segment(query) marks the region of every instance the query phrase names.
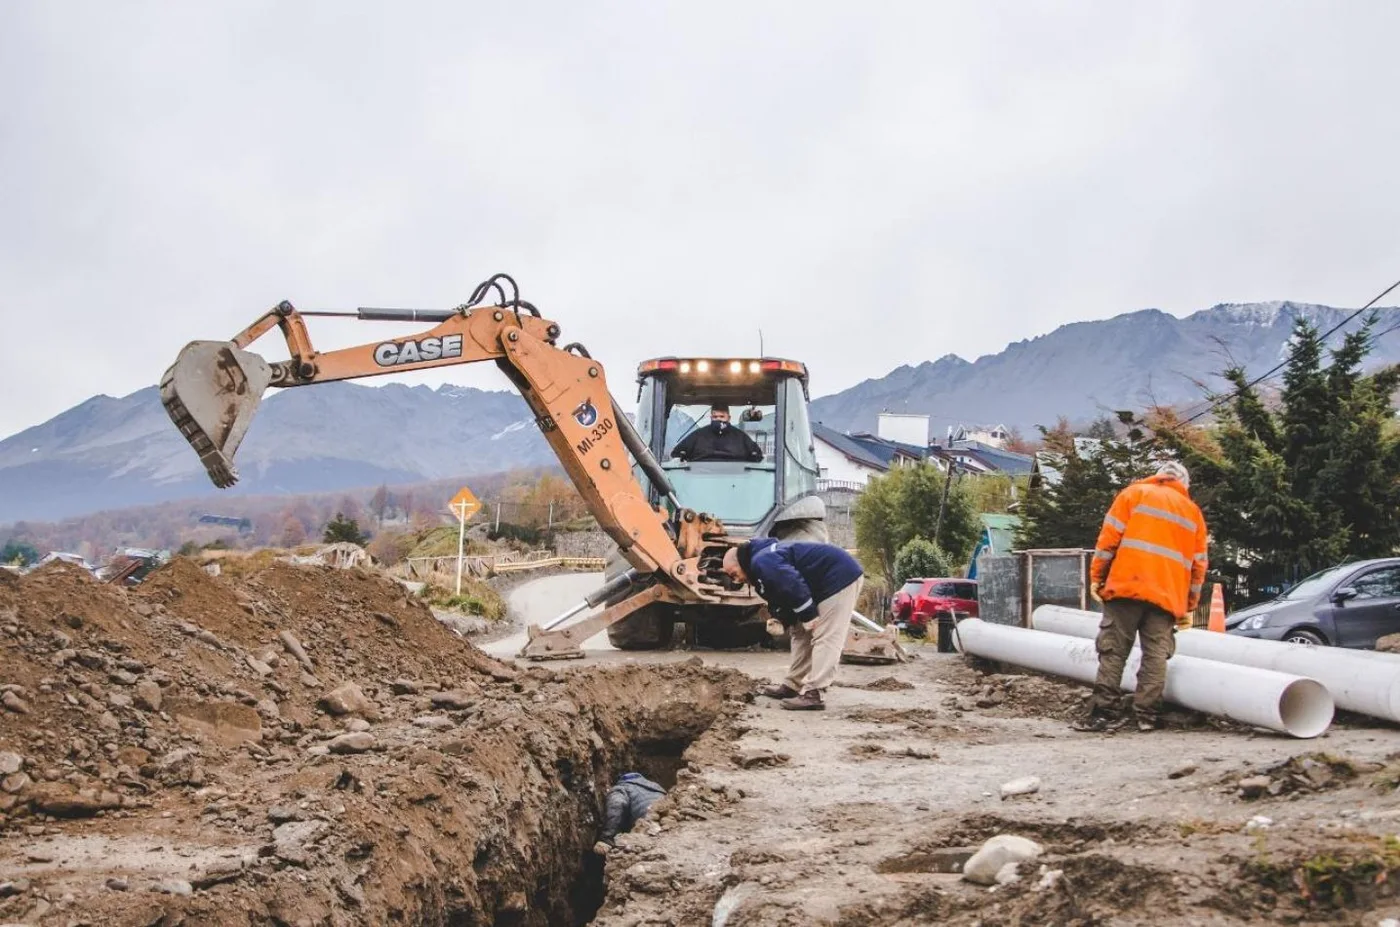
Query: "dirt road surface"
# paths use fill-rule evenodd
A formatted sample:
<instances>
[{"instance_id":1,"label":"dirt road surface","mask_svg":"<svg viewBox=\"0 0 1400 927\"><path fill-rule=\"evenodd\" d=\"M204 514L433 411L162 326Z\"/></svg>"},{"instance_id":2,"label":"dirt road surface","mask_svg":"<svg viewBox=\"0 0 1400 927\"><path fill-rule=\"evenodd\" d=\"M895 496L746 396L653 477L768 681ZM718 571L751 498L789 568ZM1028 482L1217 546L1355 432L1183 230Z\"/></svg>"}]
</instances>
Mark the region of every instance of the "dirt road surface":
<instances>
[{"instance_id":1,"label":"dirt road surface","mask_svg":"<svg viewBox=\"0 0 1400 927\"><path fill-rule=\"evenodd\" d=\"M1093 735L1070 730L1086 688L1008 669L1004 674L916 644L916 661L893 667L843 666L824 713L792 713L761 697L742 713L726 762L694 768L680 786L738 800L718 811L664 815L658 832L627 835L607 862L608 898L595 923L755 925L964 923L969 924L1241 924L1284 920L1377 924L1400 913L1382 875L1400 863L1400 808L1390 770L1400 751L1400 734L1394 726L1355 717L1309 742L1178 713L1166 731ZM933 870L1000 833L1030 837L1046 854L1023 867L1018 882L990 889ZM543 620L577 600L583 577L562 577L540 583L513 602L526 620ZM704 662L770 681L781 677L788 655L774 652L703 653ZM589 665L681 661L695 655L619 653L601 635L587 646ZM1242 798L1239 782L1291 760L1294 765L1272 775L1261 797ZM1002 799L1002 785L1031 775L1040 781L1035 794Z\"/></svg>"},{"instance_id":2,"label":"dirt road surface","mask_svg":"<svg viewBox=\"0 0 1400 927\"><path fill-rule=\"evenodd\" d=\"M1400 914L1394 887L1400 875L1400 734L1394 726L1349 717L1307 743L1182 713L1154 734L1089 735L1070 731L1084 688L918 648L915 662L891 667L843 666L824 713L791 713L751 694L756 681L780 677L787 655L771 651L638 654L590 641L587 659L535 666L492 659L444 628L398 585L369 573L273 564L248 577L210 577L180 560L133 591L108 588L63 567L0 583L0 924L497 925L1015 925L1344 923L1374 925ZM671 794L603 860L590 852L606 787L629 768L663 781ZM1040 855L999 872L1004 885L973 885L958 872L972 850L994 835L1019 835L1037 843ZM515 590L510 600L522 621L546 621L596 585L597 576L558 576ZM1031 794L1002 798L1004 783L1036 777ZM508 638L487 646L500 655L519 651Z\"/></svg>"}]
</instances>

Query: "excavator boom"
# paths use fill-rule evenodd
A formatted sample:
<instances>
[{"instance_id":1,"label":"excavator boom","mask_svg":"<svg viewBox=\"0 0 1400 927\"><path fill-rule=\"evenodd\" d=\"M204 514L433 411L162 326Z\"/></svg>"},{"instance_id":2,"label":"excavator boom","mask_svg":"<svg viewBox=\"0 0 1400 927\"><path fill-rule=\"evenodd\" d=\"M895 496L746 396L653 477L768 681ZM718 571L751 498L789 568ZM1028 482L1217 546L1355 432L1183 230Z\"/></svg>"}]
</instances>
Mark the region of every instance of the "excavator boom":
<instances>
[{"instance_id":1,"label":"excavator boom","mask_svg":"<svg viewBox=\"0 0 1400 927\"><path fill-rule=\"evenodd\" d=\"M239 479L233 460L267 387L285 388L493 360L519 390L536 416L537 424L598 521L639 574L659 576L680 601L719 601L725 592L702 583L700 559L704 546L723 533L723 525L709 516L680 509L662 471L612 399L602 366L579 345L555 346L561 329L518 298L500 305L468 305L447 311L362 309L348 314L363 320L430 321L438 324L420 333L322 353L313 348L305 322L305 314L284 301L227 342L197 341L187 345L161 379L161 396L169 416L198 455L215 486L230 487ZM652 505L631 471L629 450L678 508L674 527L666 511ZM291 356L287 361L270 362L245 348L275 328L280 328ZM477 289L478 301L495 278Z\"/></svg>"},{"instance_id":2,"label":"excavator boom","mask_svg":"<svg viewBox=\"0 0 1400 927\"><path fill-rule=\"evenodd\" d=\"M531 627L523 655L536 660L583 656L578 643L638 609L659 602L757 607L764 604L748 586L734 588L719 569L723 551L741 539L728 537L720 520L682 507L667 476L610 394L603 368L581 345L556 346L561 328L515 294L509 299L501 282L515 283L502 273L479 285L468 303L453 310L360 309L353 313L300 311L283 301L227 342L196 341L187 345L161 379L161 397L169 416L197 454L215 485L224 489L238 482L233 460L268 387L286 388L493 360L523 395L542 433L601 526L631 565L638 580L630 596L570 628ZM304 318L315 315L346 315L366 321L436 322L421 333L322 353L312 346ZM291 357L271 363L247 348L275 328L280 329ZM653 505L632 472L629 452L674 512ZM501 298L494 306L483 302L493 288Z\"/></svg>"}]
</instances>

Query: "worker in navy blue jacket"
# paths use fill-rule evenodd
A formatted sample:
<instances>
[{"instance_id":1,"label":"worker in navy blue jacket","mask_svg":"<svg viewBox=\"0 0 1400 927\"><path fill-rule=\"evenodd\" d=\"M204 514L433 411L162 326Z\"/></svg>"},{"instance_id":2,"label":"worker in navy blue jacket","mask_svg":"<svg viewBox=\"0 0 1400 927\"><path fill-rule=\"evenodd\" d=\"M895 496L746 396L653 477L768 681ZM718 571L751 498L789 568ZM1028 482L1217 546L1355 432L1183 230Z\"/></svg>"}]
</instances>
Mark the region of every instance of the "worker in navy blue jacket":
<instances>
[{"instance_id":1,"label":"worker in navy blue jacket","mask_svg":"<svg viewBox=\"0 0 1400 927\"><path fill-rule=\"evenodd\" d=\"M762 687L759 694L780 699L782 708L793 710L824 710L824 693L834 679L865 574L857 561L841 547L824 543L788 542L768 537L753 539L725 552L723 571L736 583L748 582L767 603L772 616L789 630L792 643L792 657L787 677L781 684Z\"/></svg>"}]
</instances>

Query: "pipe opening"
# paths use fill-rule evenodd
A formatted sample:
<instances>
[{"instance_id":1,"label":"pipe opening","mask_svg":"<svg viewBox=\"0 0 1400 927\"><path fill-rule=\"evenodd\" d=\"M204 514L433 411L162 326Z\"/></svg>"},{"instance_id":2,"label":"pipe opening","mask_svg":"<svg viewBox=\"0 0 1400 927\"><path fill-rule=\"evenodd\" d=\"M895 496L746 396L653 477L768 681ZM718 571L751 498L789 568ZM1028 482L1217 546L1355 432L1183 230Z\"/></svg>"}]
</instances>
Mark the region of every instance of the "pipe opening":
<instances>
[{"instance_id":1,"label":"pipe opening","mask_svg":"<svg viewBox=\"0 0 1400 927\"><path fill-rule=\"evenodd\" d=\"M1332 722L1334 714L1334 702L1327 689L1315 680L1300 678L1286 687L1279 701L1278 709L1281 722L1288 733L1298 738L1314 738L1326 731Z\"/></svg>"}]
</instances>

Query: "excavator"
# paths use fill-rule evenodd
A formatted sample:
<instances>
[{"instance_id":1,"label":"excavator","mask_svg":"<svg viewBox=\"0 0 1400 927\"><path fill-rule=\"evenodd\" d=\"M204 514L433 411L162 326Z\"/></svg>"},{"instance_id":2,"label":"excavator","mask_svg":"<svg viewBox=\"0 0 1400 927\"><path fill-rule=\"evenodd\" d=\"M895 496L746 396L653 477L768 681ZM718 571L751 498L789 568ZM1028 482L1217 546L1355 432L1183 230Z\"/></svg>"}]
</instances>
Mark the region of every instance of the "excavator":
<instances>
[{"instance_id":1,"label":"excavator","mask_svg":"<svg viewBox=\"0 0 1400 927\"><path fill-rule=\"evenodd\" d=\"M530 626L520 656L534 661L583 657L582 642L642 610L657 606L751 614L765 606L750 586L732 583L720 569L724 552L753 534L731 535L719 518L683 505L667 472L610 392L603 366L578 342L558 346L562 329L521 296L513 278L497 273L476 287L468 302L449 310L359 308L352 312L298 309L284 300L228 341L194 341L185 346L160 380L161 399L169 417L199 457L215 487L231 488L238 480L234 458L267 388L288 388L492 360L530 406L537 425L601 527L615 543L626 566L578 604L547 624ZM431 323L431 327L418 333L325 352L314 349L305 319L314 316L336 316L368 321ZM843 657L847 662L890 663L905 659L892 628L882 628L857 615L868 631L852 628ZM280 330L290 357L272 363L247 348L275 328ZM571 624L569 620L602 604L604 610Z\"/></svg>"}]
</instances>

